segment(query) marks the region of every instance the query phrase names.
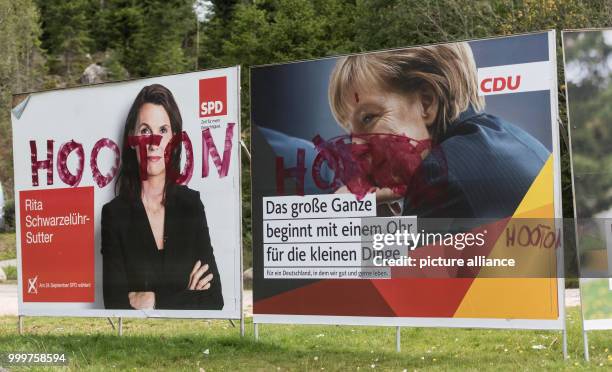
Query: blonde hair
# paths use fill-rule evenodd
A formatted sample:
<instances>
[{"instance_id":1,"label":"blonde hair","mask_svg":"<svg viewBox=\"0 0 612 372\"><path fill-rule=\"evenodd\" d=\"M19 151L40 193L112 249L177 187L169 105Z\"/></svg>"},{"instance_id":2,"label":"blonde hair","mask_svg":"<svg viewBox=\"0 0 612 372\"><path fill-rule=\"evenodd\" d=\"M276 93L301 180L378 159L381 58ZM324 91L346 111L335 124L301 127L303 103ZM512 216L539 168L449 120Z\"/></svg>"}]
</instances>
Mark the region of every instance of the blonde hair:
<instances>
[{"instance_id":1,"label":"blonde hair","mask_svg":"<svg viewBox=\"0 0 612 372\"><path fill-rule=\"evenodd\" d=\"M434 142L445 132L449 123L457 119L470 105L477 111L484 109L484 100L478 93L476 65L470 48L466 42L429 46L357 55L340 58L331 74L328 95L331 110L338 123L348 129L348 108L347 101L351 88L362 87L373 87L386 88L401 93L417 93L429 88L438 99L438 112L430 129L430 133Z\"/></svg>"}]
</instances>

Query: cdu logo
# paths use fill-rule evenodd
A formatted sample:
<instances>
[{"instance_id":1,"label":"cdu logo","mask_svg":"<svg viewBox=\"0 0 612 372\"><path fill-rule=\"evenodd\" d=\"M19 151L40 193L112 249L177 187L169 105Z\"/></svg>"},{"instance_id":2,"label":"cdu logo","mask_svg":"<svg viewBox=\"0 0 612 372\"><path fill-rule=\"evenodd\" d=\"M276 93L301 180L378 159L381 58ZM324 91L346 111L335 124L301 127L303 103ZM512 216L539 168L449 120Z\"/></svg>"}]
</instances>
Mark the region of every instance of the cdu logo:
<instances>
[{"instance_id":1,"label":"cdu logo","mask_svg":"<svg viewBox=\"0 0 612 372\"><path fill-rule=\"evenodd\" d=\"M480 85L480 89L482 93L500 92L506 90L511 91L515 91L520 87L521 81L521 74L513 76L489 77L482 79Z\"/></svg>"},{"instance_id":2,"label":"cdu logo","mask_svg":"<svg viewBox=\"0 0 612 372\"><path fill-rule=\"evenodd\" d=\"M551 73L553 68L550 61L540 61L520 64L504 65L478 68L478 94L481 96L518 93L525 92L549 90L556 78Z\"/></svg>"},{"instance_id":3,"label":"cdu logo","mask_svg":"<svg viewBox=\"0 0 612 372\"><path fill-rule=\"evenodd\" d=\"M225 115L227 114L227 79L226 75L221 77L203 79L199 80L199 116L200 118Z\"/></svg>"}]
</instances>

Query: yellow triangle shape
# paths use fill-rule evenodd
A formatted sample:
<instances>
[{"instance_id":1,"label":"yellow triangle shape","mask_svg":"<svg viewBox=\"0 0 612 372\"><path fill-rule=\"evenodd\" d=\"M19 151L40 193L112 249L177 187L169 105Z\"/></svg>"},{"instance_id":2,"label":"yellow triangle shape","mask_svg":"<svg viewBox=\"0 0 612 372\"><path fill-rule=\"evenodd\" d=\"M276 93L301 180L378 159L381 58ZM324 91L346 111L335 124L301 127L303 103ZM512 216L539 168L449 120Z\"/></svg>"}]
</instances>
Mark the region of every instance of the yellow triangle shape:
<instances>
[{"instance_id":1,"label":"yellow triangle shape","mask_svg":"<svg viewBox=\"0 0 612 372\"><path fill-rule=\"evenodd\" d=\"M453 317L466 318L538 319L556 319L558 315L557 292L557 280L555 275L545 278L516 277L510 278L492 278L491 271L497 269L481 269L479 275L473 282ZM549 219L549 223L553 221L554 213L554 183L552 154L536 178L525 196L514 213L513 218L530 218ZM536 262L536 266L543 262L550 265L549 270L556 270L556 258L554 249L547 250L528 248L517 254L513 247L509 247L505 230L496 243L489 257L516 257L518 262L525 262L525 267L534 266L528 264Z\"/></svg>"}]
</instances>

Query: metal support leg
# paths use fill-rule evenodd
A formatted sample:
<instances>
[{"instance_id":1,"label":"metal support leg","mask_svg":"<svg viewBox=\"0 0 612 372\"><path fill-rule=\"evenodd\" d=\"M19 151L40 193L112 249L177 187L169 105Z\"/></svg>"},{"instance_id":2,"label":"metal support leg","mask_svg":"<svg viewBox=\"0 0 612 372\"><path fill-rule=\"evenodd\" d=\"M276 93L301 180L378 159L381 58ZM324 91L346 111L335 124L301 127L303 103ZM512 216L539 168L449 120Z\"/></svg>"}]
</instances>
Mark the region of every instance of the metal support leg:
<instances>
[{"instance_id":1,"label":"metal support leg","mask_svg":"<svg viewBox=\"0 0 612 372\"><path fill-rule=\"evenodd\" d=\"M256 341L260 340L259 339L258 324L259 323L254 323L254 336Z\"/></svg>"},{"instance_id":2,"label":"metal support leg","mask_svg":"<svg viewBox=\"0 0 612 372\"><path fill-rule=\"evenodd\" d=\"M107 317L107 319L113 330L117 330L116 329L115 325L110 317Z\"/></svg>"},{"instance_id":3,"label":"metal support leg","mask_svg":"<svg viewBox=\"0 0 612 372\"><path fill-rule=\"evenodd\" d=\"M567 331L565 328L563 331L562 339L563 337L562 343L563 355L564 359L568 359L569 358L568 354L567 335Z\"/></svg>"},{"instance_id":4,"label":"metal support leg","mask_svg":"<svg viewBox=\"0 0 612 372\"><path fill-rule=\"evenodd\" d=\"M243 314L240 319L240 331L241 337L244 337L245 335L245 327L244 314Z\"/></svg>"},{"instance_id":5,"label":"metal support leg","mask_svg":"<svg viewBox=\"0 0 612 372\"><path fill-rule=\"evenodd\" d=\"M122 336L123 334L123 326L122 317L119 317L118 320L118 332L119 336Z\"/></svg>"},{"instance_id":6,"label":"metal support leg","mask_svg":"<svg viewBox=\"0 0 612 372\"><path fill-rule=\"evenodd\" d=\"M236 326L233 320L231 319L229 319L229 321L232 327L235 328L236 328Z\"/></svg>"},{"instance_id":7,"label":"metal support leg","mask_svg":"<svg viewBox=\"0 0 612 372\"><path fill-rule=\"evenodd\" d=\"M588 339L587 331L585 330L583 330L583 334L584 352L584 357L587 362L591 361L590 360L589 354Z\"/></svg>"},{"instance_id":8,"label":"metal support leg","mask_svg":"<svg viewBox=\"0 0 612 372\"><path fill-rule=\"evenodd\" d=\"M23 335L23 316L20 315L18 318L18 329L19 335Z\"/></svg>"},{"instance_id":9,"label":"metal support leg","mask_svg":"<svg viewBox=\"0 0 612 372\"><path fill-rule=\"evenodd\" d=\"M401 350L401 327L397 326L399 327L396 327L396 352L398 352L398 354Z\"/></svg>"}]
</instances>

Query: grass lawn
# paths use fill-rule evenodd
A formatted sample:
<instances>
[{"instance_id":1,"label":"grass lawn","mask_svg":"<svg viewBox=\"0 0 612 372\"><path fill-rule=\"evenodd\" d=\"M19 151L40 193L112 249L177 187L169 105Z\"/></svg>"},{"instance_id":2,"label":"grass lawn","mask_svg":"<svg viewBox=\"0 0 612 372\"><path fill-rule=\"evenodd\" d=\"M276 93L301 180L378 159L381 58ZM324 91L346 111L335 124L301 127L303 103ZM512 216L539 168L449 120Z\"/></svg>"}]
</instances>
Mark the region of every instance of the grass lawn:
<instances>
[{"instance_id":1,"label":"grass lawn","mask_svg":"<svg viewBox=\"0 0 612 372\"><path fill-rule=\"evenodd\" d=\"M5 260L12 259L16 258L16 243L15 232L11 233L0 233L0 261Z\"/></svg>"},{"instance_id":2,"label":"grass lawn","mask_svg":"<svg viewBox=\"0 0 612 372\"><path fill-rule=\"evenodd\" d=\"M580 313L578 308L571 308L568 315L569 348L570 358L567 362L562 359L561 332L489 330L402 328L402 353L395 353L395 329L387 327L260 325L260 342L254 342L251 318L247 321L247 337L240 338L238 328L234 328L226 321L186 320L124 320L124 337L118 337L105 319L83 318L25 318L25 336L17 335L17 317L0 317L0 353L10 351L47 352L68 352L71 370L98 370L115 368L122 370L229 370L309 370L314 371L355 370L474 370L583 370L587 369L610 370L612 366L612 331L590 331L590 343L591 363L583 361Z\"/></svg>"}]
</instances>

